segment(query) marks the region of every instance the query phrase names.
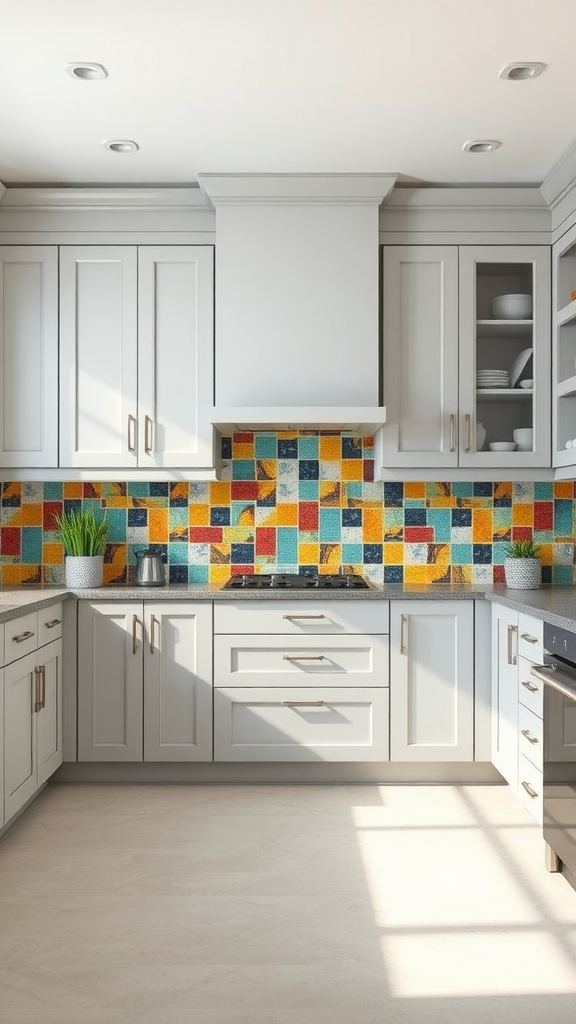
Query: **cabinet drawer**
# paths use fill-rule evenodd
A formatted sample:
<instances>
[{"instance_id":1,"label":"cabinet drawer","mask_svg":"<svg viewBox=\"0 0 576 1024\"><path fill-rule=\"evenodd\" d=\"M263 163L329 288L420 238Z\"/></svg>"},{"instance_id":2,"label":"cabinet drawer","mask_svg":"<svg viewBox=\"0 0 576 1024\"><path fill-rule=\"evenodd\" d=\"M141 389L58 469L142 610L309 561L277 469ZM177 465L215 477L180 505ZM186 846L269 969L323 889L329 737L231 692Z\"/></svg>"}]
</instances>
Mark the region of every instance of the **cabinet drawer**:
<instances>
[{"instance_id":1,"label":"cabinet drawer","mask_svg":"<svg viewBox=\"0 0 576 1024\"><path fill-rule=\"evenodd\" d=\"M539 771L543 771L543 720L522 705L519 705L519 750Z\"/></svg>"},{"instance_id":2,"label":"cabinet drawer","mask_svg":"<svg viewBox=\"0 0 576 1024\"><path fill-rule=\"evenodd\" d=\"M518 794L522 802L528 811L539 824L543 825L543 774L526 756L519 754L519 781Z\"/></svg>"},{"instance_id":3,"label":"cabinet drawer","mask_svg":"<svg viewBox=\"0 0 576 1024\"><path fill-rule=\"evenodd\" d=\"M519 613L518 620L518 655L536 663L542 663L543 655L543 621L535 618L524 613Z\"/></svg>"},{"instance_id":4,"label":"cabinet drawer","mask_svg":"<svg viewBox=\"0 0 576 1024\"><path fill-rule=\"evenodd\" d=\"M229 636L222 635L215 638L214 683L216 687L245 686L282 686L305 687L322 685L339 686L360 685L366 687L386 687L388 683L388 656L389 642L387 636L307 636L298 638L254 635Z\"/></svg>"},{"instance_id":5,"label":"cabinet drawer","mask_svg":"<svg viewBox=\"0 0 576 1024\"><path fill-rule=\"evenodd\" d=\"M518 660L518 678L519 682L518 695L519 703L531 711L541 719L543 716L543 701L544 683L531 674L531 670L532 662L525 658L521 657Z\"/></svg>"},{"instance_id":6,"label":"cabinet drawer","mask_svg":"<svg viewBox=\"0 0 576 1024\"><path fill-rule=\"evenodd\" d=\"M388 689L345 688L339 689L315 687L304 694L301 689L286 687L279 691L273 687L216 689L214 695L214 748L216 761L380 761L388 759Z\"/></svg>"},{"instance_id":7,"label":"cabinet drawer","mask_svg":"<svg viewBox=\"0 0 576 1024\"><path fill-rule=\"evenodd\" d=\"M321 634L389 634L389 601L332 601L328 600L260 601L250 601L234 603L214 602L214 629L216 634L296 634L300 635Z\"/></svg>"},{"instance_id":8,"label":"cabinet drawer","mask_svg":"<svg viewBox=\"0 0 576 1024\"><path fill-rule=\"evenodd\" d=\"M61 637L62 635L62 604L59 603L43 609L38 612L38 641L39 647Z\"/></svg>"},{"instance_id":9,"label":"cabinet drawer","mask_svg":"<svg viewBox=\"0 0 576 1024\"><path fill-rule=\"evenodd\" d=\"M37 649L38 643L38 630L37 613L33 612L5 624L5 663L7 664Z\"/></svg>"}]
</instances>

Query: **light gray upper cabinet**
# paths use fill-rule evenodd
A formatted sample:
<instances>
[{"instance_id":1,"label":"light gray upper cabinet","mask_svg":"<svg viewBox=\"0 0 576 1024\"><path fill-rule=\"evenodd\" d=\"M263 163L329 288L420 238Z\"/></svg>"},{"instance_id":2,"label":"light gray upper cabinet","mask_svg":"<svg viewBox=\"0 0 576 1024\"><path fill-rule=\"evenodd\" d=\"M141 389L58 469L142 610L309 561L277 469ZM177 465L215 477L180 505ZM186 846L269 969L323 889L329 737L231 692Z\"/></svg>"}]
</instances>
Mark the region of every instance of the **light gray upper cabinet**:
<instances>
[{"instance_id":1,"label":"light gray upper cabinet","mask_svg":"<svg viewBox=\"0 0 576 1024\"><path fill-rule=\"evenodd\" d=\"M2 246L0 250L0 404L0 467L56 467L58 458L58 251L56 246Z\"/></svg>"},{"instance_id":2,"label":"light gray upper cabinet","mask_svg":"<svg viewBox=\"0 0 576 1024\"><path fill-rule=\"evenodd\" d=\"M384 399L388 419L379 437L377 461L385 470L397 468L492 470L550 466L550 250L548 246L385 246L383 260L383 353ZM493 313L492 302L499 294L529 294L534 312L524 319L501 319ZM515 443L515 429L524 427L533 434L513 451L491 451L491 442Z\"/></svg>"},{"instance_id":3,"label":"light gray upper cabinet","mask_svg":"<svg viewBox=\"0 0 576 1024\"><path fill-rule=\"evenodd\" d=\"M137 468L141 469L210 467L213 463L213 433L209 417L213 394L213 247L207 246L65 246L60 251L60 466L65 467Z\"/></svg>"}]
</instances>

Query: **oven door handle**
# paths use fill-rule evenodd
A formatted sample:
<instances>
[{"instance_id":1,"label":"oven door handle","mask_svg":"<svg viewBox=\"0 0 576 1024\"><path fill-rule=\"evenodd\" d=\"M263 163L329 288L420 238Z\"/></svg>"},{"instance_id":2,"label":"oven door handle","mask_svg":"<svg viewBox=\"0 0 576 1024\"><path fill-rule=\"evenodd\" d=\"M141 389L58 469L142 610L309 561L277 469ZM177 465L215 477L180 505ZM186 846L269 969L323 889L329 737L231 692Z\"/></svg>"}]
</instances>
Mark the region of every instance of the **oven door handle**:
<instances>
[{"instance_id":1,"label":"oven door handle","mask_svg":"<svg viewBox=\"0 0 576 1024\"><path fill-rule=\"evenodd\" d=\"M546 684L570 699L576 702L576 679L568 674L559 670L555 666L547 665L533 665L530 670L531 674Z\"/></svg>"}]
</instances>

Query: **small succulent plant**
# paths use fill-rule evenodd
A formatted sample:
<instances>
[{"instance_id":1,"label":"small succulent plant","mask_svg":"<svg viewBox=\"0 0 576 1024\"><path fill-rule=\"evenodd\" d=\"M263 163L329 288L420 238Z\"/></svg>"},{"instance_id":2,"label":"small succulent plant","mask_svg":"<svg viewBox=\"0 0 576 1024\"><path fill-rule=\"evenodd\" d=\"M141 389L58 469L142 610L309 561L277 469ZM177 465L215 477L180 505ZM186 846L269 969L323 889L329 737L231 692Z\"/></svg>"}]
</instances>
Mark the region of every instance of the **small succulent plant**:
<instances>
[{"instance_id":1,"label":"small succulent plant","mask_svg":"<svg viewBox=\"0 0 576 1024\"><path fill-rule=\"evenodd\" d=\"M506 552L508 558L538 559L540 555L540 546L532 540L518 540L509 545Z\"/></svg>"},{"instance_id":2,"label":"small succulent plant","mask_svg":"<svg viewBox=\"0 0 576 1024\"><path fill-rule=\"evenodd\" d=\"M99 556L104 554L108 535L108 526L106 515L96 517L91 507L87 508L80 508L67 513L62 517L55 515L54 517L57 533L64 547L65 554L69 556Z\"/></svg>"}]
</instances>

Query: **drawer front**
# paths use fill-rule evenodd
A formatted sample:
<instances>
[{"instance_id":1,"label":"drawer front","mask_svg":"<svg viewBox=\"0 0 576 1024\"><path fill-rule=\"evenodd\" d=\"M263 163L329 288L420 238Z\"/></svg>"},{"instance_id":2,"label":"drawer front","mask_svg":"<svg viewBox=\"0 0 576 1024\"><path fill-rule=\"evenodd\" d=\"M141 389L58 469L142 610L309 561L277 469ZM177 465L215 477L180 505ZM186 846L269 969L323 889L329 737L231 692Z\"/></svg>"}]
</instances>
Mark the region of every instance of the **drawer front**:
<instances>
[{"instance_id":1,"label":"drawer front","mask_svg":"<svg viewBox=\"0 0 576 1024\"><path fill-rule=\"evenodd\" d=\"M38 645L38 630L37 613L34 612L5 623L5 663L8 664L36 650Z\"/></svg>"},{"instance_id":2,"label":"drawer front","mask_svg":"<svg viewBox=\"0 0 576 1024\"><path fill-rule=\"evenodd\" d=\"M522 705L519 705L519 752L541 772L543 769L543 720Z\"/></svg>"},{"instance_id":3,"label":"drawer front","mask_svg":"<svg viewBox=\"0 0 576 1024\"><path fill-rule=\"evenodd\" d=\"M543 621L523 613L519 613L518 620L518 652L520 656L537 663L541 664L543 657Z\"/></svg>"},{"instance_id":4,"label":"drawer front","mask_svg":"<svg viewBox=\"0 0 576 1024\"><path fill-rule=\"evenodd\" d=\"M299 638L253 635L223 635L215 637L214 652L214 687L272 687L288 685L294 687L360 685L364 687L387 687L389 678L388 661L389 640L387 636L308 636Z\"/></svg>"},{"instance_id":5,"label":"drawer front","mask_svg":"<svg viewBox=\"0 0 576 1024\"><path fill-rule=\"evenodd\" d=\"M543 774L527 758L520 754L519 759L519 783L518 794L523 804L535 820L542 826L543 822Z\"/></svg>"},{"instance_id":6,"label":"drawer front","mask_svg":"<svg viewBox=\"0 0 576 1024\"><path fill-rule=\"evenodd\" d=\"M38 612L38 629L39 647L61 637L62 635L62 604L58 603L45 608Z\"/></svg>"},{"instance_id":7,"label":"drawer front","mask_svg":"<svg viewBox=\"0 0 576 1024\"><path fill-rule=\"evenodd\" d=\"M214 602L214 629L216 634L294 634L299 635L326 634L389 634L389 601L377 601L281 600L255 601L236 602Z\"/></svg>"},{"instance_id":8,"label":"drawer front","mask_svg":"<svg viewBox=\"0 0 576 1024\"><path fill-rule=\"evenodd\" d=\"M521 656L518 660L518 676L519 682L518 695L519 703L531 711L541 719L543 716L543 703L544 683L531 674L531 670L532 662Z\"/></svg>"},{"instance_id":9,"label":"drawer front","mask_svg":"<svg viewBox=\"0 0 576 1024\"><path fill-rule=\"evenodd\" d=\"M388 690L349 688L338 689L315 687L304 694L299 689L287 687L280 691L271 687L222 689L214 691L214 753L216 761L388 761Z\"/></svg>"}]
</instances>

